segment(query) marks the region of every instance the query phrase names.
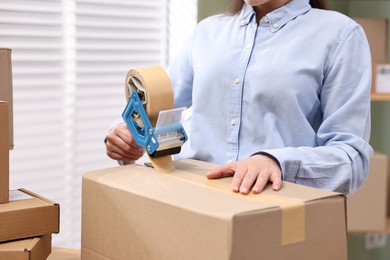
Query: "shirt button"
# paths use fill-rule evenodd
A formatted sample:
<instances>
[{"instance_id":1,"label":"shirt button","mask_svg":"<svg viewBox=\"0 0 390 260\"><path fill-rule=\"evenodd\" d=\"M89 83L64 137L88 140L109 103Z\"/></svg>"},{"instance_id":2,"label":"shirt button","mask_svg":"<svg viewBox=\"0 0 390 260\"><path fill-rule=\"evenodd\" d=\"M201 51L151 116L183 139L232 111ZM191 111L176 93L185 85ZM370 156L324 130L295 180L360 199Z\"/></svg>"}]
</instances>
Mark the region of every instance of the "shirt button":
<instances>
[{"instance_id":1,"label":"shirt button","mask_svg":"<svg viewBox=\"0 0 390 260\"><path fill-rule=\"evenodd\" d=\"M249 42L246 46L246 49L250 49L251 48L251 44Z\"/></svg>"},{"instance_id":2,"label":"shirt button","mask_svg":"<svg viewBox=\"0 0 390 260\"><path fill-rule=\"evenodd\" d=\"M227 162L225 163L229 164L233 162L232 160L227 160Z\"/></svg>"},{"instance_id":3,"label":"shirt button","mask_svg":"<svg viewBox=\"0 0 390 260\"><path fill-rule=\"evenodd\" d=\"M231 121L231 125L235 126L237 124L237 120L236 119L232 119Z\"/></svg>"},{"instance_id":4,"label":"shirt button","mask_svg":"<svg viewBox=\"0 0 390 260\"><path fill-rule=\"evenodd\" d=\"M234 83L237 84L241 83L240 82L240 78L238 77L234 79Z\"/></svg>"},{"instance_id":5,"label":"shirt button","mask_svg":"<svg viewBox=\"0 0 390 260\"><path fill-rule=\"evenodd\" d=\"M275 30L276 29L279 27L278 23L273 23L272 26Z\"/></svg>"},{"instance_id":6,"label":"shirt button","mask_svg":"<svg viewBox=\"0 0 390 260\"><path fill-rule=\"evenodd\" d=\"M244 19L240 20L240 24L243 25L247 24L246 23L246 21L247 20Z\"/></svg>"},{"instance_id":7,"label":"shirt button","mask_svg":"<svg viewBox=\"0 0 390 260\"><path fill-rule=\"evenodd\" d=\"M265 16L264 19L264 21L268 23L269 21L269 20L268 16Z\"/></svg>"}]
</instances>

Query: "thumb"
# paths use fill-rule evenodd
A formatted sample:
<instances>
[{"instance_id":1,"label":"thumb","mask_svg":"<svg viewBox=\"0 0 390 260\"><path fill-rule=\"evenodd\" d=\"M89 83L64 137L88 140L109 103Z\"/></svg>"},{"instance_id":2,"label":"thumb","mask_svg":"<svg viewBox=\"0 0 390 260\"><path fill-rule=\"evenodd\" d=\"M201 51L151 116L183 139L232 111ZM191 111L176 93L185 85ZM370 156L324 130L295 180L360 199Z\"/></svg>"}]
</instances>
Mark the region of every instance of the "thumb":
<instances>
[{"instance_id":1,"label":"thumb","mask_svg":"<svg viewBox=\"0 0 390 260\"><path fill-rule=\"evenodd\" d=\"M209 179L216 179L224 177L233 176L235 172L233 166L229 164L230 165L225 165L218 167L211 171L212 172L207 173L206 177Z\"/></svg>"}]
</instances>

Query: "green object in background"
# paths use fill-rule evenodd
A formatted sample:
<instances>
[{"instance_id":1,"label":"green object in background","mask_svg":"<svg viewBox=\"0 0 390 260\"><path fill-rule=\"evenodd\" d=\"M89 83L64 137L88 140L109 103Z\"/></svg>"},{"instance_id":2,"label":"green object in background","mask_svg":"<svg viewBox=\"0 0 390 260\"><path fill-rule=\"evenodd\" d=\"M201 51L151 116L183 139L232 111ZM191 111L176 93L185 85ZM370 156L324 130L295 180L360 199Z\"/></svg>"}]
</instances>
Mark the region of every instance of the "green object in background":
<instances>
[{"instance_id":1,"label":"green object in background","mask_svg":"<svg viewBox=\"0 0 390 260\"><path fill-rule=\"evenodd\" d=\"M349 1L343 0L334 0L332 1L328 1L328 5L329 9L334 10L338 10L336 11L340 12L344 14L347 14L348 12Z\"/></svg>"},{"instance_id":2,"label":"green object in background","mask_svg":"<svg viewBox=\"0 0 390 260\"><path fill-rule=\"evenodd\" d=\"M224 12L230 5L232 1L230 0L198 0L198 21L199 21L209 16L220 13Z\"/></svg>"},{"instance_id":3,"label":"green object in background","mask_svg":"<svg viewBox=\"0 0 390 260\"><path fill-rule=\"evenodd\" d=\"M380 101L372 102L371 107L372 126L370 143L376 151L389 155L390 155L390 100L388 101Z\"/></svg>"},{"instance_id":4,"label":"green object in background","mask_svg":"<svg viewBox=\"0 0 390 260\"><path fill-rule=\"evenodd\" d=\"M390 236L387 234L354 233L350 233L348 236L348 260L390 260Z\"/></svg>"}]
</instances>

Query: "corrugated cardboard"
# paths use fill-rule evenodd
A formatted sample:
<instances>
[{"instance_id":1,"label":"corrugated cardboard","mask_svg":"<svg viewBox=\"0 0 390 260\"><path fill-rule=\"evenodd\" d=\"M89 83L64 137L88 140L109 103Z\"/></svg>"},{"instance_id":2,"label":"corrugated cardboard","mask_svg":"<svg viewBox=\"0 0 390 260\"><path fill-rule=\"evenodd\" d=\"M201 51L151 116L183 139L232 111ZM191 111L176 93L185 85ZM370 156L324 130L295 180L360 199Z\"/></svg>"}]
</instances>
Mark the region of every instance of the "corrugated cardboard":
<instances>
[{"instance_id":1,"label":"corrugated cardboard","mask_svg":"<svg viewBox=\"0 0 390 260\"><path fill-rule=\"evenodd\" d=\"M0 204L0 241L7 241L11 240L38 236L55 233L59 233L59 205L38 195L23 189L10 191L10 203Z\"/></svg>"},{"instance_id":2,"label":"corrugated cardboard","mask_svg":"<svg viewBox=\"0 0 390 260\"><path fill-rule=\"evenodd\" d=\"M8 108L8 103L0 101L0 203L7 203L9 199L9 136L8 131L9 133Z\"/></svg>"},{"instance_id":3,"label":"corrugated cardboard","mask_svg":"<svg viewBox=\"0 0 390 260\"><path fill-rule=\"evenodd\" d=\"M44 235L46 236L32 238L0 243L0 260L42 260L47 259L51 251L51 235Z\"/></svg>"},{"instance_id":4,"label":"corrugated cardboard","mask_svg":"<svg viewBox=\"0 0 390 260\"><path fill-rule=\"evenodd\" d=\"M47 259L48 260L80 260L80 249L68 248L54 248L53 247L52 252Z\"/></svg>"},{"instance_id":5,"label":"corrugated cardboard","mask_svg":"<svg viewBox=\"0 0 390 260\"><path fill-rule=\"evenodd\" d=\"M11 49L4 48L0 48L0 101L5 101L9 103L9 136L10 134L9 143L9 149L13 149L14 144L13 133L13 102L12 79L12 72L11 53Z\"/></svg>"},{"instance_id":6,"label":"corrugated cardboard","mask_svg":"<svg viewBox=\"0 0 390 260\"><path fill-rule=\"evenodd\" d=\"M388 48L387 44L388 38L388 23L387 19L383 18L369 18L353 17L354 20L362 26L364 30L368 40L370 47L372 59L373 62L383 62L387 61L388 57Z\"/></svg>"},{"instance_id":7,"label":"corrugated cardboard","mask_svg":"<svg viewBox=\"0 0 390 260\"><path fill-rule=\"evenodd\" d=\"M337 193L333 193L301 186L285 182L282 191L275 192L269 187L260 195L251 194L246 196L232 192L230 188L230 178L219 180L208 180L204 175L216 165L192 160L175 161L178 171L168 174L158 174L154 169L139 165L117 167L90 172L83 176L82 187L82 229L81 258L85 260L116 259L158 260L193 259L211 260L290 259L317 259L347 259L345 201L345 197ZM303 238L297 242L284 243L283 236L288 221L298 223L287 235L294 236L303 234ZM303 214L284 218L288 211L298 211L303 208ZM283 203L301 201L302 204L284 208Z\"/></svg>"},{"instance_id":8,"label":"corrugated cardboard","mask_svg":"<svg viewBox=\"0 0 390 260\"><path fill-rule=\"evenodd\" d=\"M370 164L370 168L368 177L358 191L347 196L347 220L348 231L362 232L364 231L368 232L373 231L382 231L386 229L387 207L387 191L388 169L388 158L385 154L375 153L371 159Z\"/></svg>"}]
</instances>

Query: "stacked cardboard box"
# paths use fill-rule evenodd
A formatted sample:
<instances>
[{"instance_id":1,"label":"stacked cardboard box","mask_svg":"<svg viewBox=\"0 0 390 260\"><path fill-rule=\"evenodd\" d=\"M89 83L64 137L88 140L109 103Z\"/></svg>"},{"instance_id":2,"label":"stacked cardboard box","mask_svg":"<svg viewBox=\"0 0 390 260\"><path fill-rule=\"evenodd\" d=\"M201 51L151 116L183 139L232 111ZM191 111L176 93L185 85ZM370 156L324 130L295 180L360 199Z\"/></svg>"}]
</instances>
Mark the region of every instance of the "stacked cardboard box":
<instances>
[{"instance_id":1,"label":"stacked cardboard box","mask_svg":"<svg viewBox=\"0 0 390 260\"><path fill-rule=\"evenodd\" d=\"M45 235L59 232L59 205L38 195L24 189L17 190L10 191L10 199L9 203L0 204L0 230L0 242L8 241L22 238L26 238Z\"/></svg>"},{"instance_id":2,"label":"stacked cardboard box","mask_svg":"<svg viewBox=\"0 0 390 260\"><path fill-rule=\"evenodd\" d=\"M13 142L13 101L12 80L12 76L11 53L11 49L5 48L0 48L0 101L8 102L9 119L9 148L12 149L14 145Z\"/></svg>"},{"instance_id":3,"label":"stacked cardboard box","mask_svg":"<svg viewBox=\"0 0 390 260\"><path fill-rule=\"evenodd\" d=\"M9 115L8 108L8 103L6 102L0 101L0 203L7 203L9 198L9 145L9 129L8 124L9 126L8 115Z\"/></svg>"},{"instance_id":4,"label":"stacked cardboard box","mask_svg":"<svg viewBox=\"0 0 390 260\"><path fill-rule=\"evenodd\" d=\"M46 259L49 255L51 251L51 235L47 235L39 237L17 240L4 243L0 243L0 260L41 260Z\"/></svg>"},{"instance_id":5,"label":"stacked cardboard box","mask_svg":"<svg viewBox=\"0 0 390 260\"><path fill-rule=\"evenodd\" d=\"M269 187L260 194L250 194L246 196L232 192L230 186L230 178L218 180L208 180L204 175L216 165L192 160L175 161L176 171L168 174L159 174L154 169L137 164L100 170L84 174L82 182L82 231L81 256L83 260L124 259L148 260L153 259L165 260L186 259L220 260L280 259L337 259L347 259L345 197L339 194L283 182L284 188L276 193Z\"/></svg>"},{"instance_id":6,"label":"stacked cardboard box","mask_svg":"<svg viewBox=\"0 0 390 260\"><path fill-rule=\"evenodd\" d=\"M379 153L375 153L371 159L369 173L365 181L358 191L347 196L347 215L348 231L353 232L360 232L383 231L386 229L387 210L387 198L388 190L387 183L389 178L388 175L388 159L387 155Z\"/></svg>"},{"instance_id":7,"label":"stacked cardboard box","mask_svg":"<svg viewBox=\"0 0 390 260\"><path fill-rule=\"evenodd\" d=\"M11 57L11 50L4 48L0 48L0 115L0 203L4 203L8 202L9 180L9 150L13 148L13 143L12 98L12 80Z\"/></svg>"},{"instance_id":8,"label":"stacked cardboard box","mask_svg":"<svg viewBox=\"0 0 390 260\"><path fill-rule=\"evenodd\" d=\"M13 148L12 96L11 49L0 48L0 154L0 260L39 260L46 259L49 255L51 251L51 234L59 232L59 205L38 195L24 189L9 191L9 150Z\"/></svg>"}]
</instances>

